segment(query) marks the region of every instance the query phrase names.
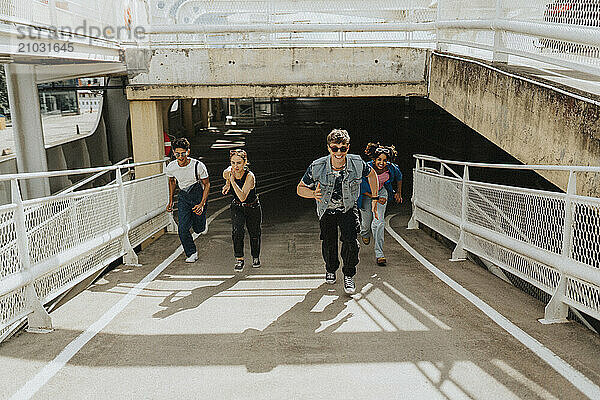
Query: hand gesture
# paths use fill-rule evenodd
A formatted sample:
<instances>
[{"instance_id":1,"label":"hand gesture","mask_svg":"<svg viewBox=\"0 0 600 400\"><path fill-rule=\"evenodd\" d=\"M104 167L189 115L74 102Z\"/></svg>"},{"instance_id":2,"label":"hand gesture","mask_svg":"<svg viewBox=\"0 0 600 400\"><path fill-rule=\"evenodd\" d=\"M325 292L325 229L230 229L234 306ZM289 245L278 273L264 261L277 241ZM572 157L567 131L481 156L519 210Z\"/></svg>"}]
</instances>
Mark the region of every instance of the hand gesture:
<instances>
[{"instance_id":1,"label":"hand gesture","mask_svg":"<svg viewBox=\"0 0 600 400\"><path fill-rule=\"evenodd\" d=\"M388 200L384 197L381 197L377 200L379 204L385 205L387 201Z\"/></svg>"},{"instance_id":2,"label":"hand gesture","mask_svg":"<svg viewBox=\"0 0 600 400\"><path fill-rule=\"evenodd\" d=\"M396 202L398 203L402 203L403 200L400 192L396 192L394 196Z\"/></svg>"},{"instance_id":3,"label":"hand gesture","mask_svg":"<svg viewBox=\"0 0 600 400\"><path fill-rule=\"evenodd\" d=\"M314 191L314 198L318 201L320 202L322 197L321 189L320 186L320 182L318 182L316 187Z\"/></svg>"},{"instance_id":4,"label":"hand gesture","mask_svg":"<svg viewBox=\"0 0 600 400\"><path fill-rule=\"evenodd\" d=\"M228 183L224 185L222 189L222 194L225 195L229 192L230 188L230 187L229 183Z\"/></svg>"},{"instance_id":5,"label":"hand gesture","mask_svg":"<svg viewBox=\"0 0 600 400\"><path fill-rule=\"evenodd\" d=\"M204 207L205 206L201 203L192 207L192 210L195 214L200 215L202 214Z\"/></svg>"},{"instance_id":6,"label":"hand gesture","mask_svg":"<svg viewBox=\"0 0 600 400\"><path fill-rule=\"evenodd\" d=\"M372 201L372 209L373 217L378 220L379 218L377 211L377 207L378 201Z\"/></svg>"}]
</instances>

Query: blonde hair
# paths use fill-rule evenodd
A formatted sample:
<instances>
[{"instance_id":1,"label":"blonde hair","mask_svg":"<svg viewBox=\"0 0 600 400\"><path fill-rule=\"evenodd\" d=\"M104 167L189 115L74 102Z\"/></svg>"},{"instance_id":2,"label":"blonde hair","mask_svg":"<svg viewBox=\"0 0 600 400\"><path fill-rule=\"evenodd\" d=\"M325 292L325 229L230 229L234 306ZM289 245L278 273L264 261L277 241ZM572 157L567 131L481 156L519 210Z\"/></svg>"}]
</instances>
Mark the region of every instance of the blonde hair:
<instances>
[{"instance_id":1,"label":"blonde hair","mask_svg":"<svg viewBox=\"0 0 600 400\"><path fill-rule=\"evenodd\" d=\"M250 164L249 163L247 153L245 150L241 149L233 149L235 150L230 150L230 160L231 160L233 156L238 156L243 159L246 163L246 166Z\"/></svg>"}]
</instances>

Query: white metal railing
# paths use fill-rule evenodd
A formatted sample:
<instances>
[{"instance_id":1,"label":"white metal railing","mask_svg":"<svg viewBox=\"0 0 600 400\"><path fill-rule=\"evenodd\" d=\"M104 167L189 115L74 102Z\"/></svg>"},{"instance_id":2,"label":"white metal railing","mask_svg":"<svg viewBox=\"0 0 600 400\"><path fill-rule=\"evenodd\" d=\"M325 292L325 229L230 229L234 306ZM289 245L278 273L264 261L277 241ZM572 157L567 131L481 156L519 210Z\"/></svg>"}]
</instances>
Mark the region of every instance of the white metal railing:
<instances>
[{"instance_id":1,"label":"white metal railing","mask_svg":"<svg viewBox=\"0 0 600 400\"><path fill-rule=\"evenodd\" d=\"M375 0L354 1L350 0L325 2L317 0L299 2L290 0L233 2L206 0L149 0L150 23L145 29L149 33L148 44L155 47L200 45L210 47L344 46L402 46L435 48L453 53L498 61L510 61L519 64L547 63L594 74L600 74L600 0L533 0L526 2L514 0Z\"/></svg>"},{"instance_id":2,"label":"white metal railing","mask_svg":"<svg viewBox=\"0 0 600 400\"><path fill-rule=\"evenodd\" d=\"M44 306L80 282L104 268L111 262L122 256L126 264L137 264L137 257L132 249L150 236L170 223L171 219L165 208L168 198L167 180L164 173L123 182L121 170L163 162L150 162L68 171L6 175L0 175L0 181L10 181L13 202L0 208L0 342L14 324L27 316L30 329L51 328L51 322ZM116 180L108 185L92 189L64 193L48 197L22 201L18 181L78 174L105 173L115 171Z\"/></svg>"},{"instance_id":3,"label":"white metal railing","mask_svg":"<svg viewBox=\"0 0 600 400\"><path fill-rule=\"evenodd\" d=\"M131 41L134 36L136 26L148 23L147 12L147 0L0 0L0 50L10 53L20 54L61 56L67 58L79 58L100 59L106 61L119 61L110 50L122 48L122 42ZM60 46L68 43L73 46Z\"/></svg>"},{"instance_id":4,"label":"white metal railing","mask_svg":"<svg viewBox=\"0 0 600 400\"><path fill-rule=\"evenodd\" d=\"M451 257L456 260L464 259L468 251L506 270L551 295L551 300L547 306L543 322L563 321L567 317L568 305L600 320L600 198L576 195L576 177L578 173L600 173L600 167L492 164L473 163L444 160L428 156L416 155L416 167L414 171L413 204L413 214L408 228L417 228L420 222L457 243ZM471 180L470 173L475 168L488 168L518 170L543 170L562 171L569 174L567 193L559 193L493 184Z\"/></svg>"}]
</instances>

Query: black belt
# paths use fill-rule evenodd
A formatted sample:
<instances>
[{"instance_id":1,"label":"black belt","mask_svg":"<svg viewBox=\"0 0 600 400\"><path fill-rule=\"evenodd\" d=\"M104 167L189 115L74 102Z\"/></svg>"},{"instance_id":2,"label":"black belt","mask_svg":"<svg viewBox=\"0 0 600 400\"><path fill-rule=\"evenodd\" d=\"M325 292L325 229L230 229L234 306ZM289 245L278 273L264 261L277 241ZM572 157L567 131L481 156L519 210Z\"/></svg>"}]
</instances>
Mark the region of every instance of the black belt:
<instances>
[{"instance_id":1,"label":"black belt","mask_svg":"<svg viewBox=\"0 0 600 400\"><path fill-rule=\"evenodd\" d=\"M255 208L259 206L259 201L258 196L254 201L250 203L242 202L235 198L232 199L232 203L238 206L243 207Z\"/></svg>"}]
</instances>

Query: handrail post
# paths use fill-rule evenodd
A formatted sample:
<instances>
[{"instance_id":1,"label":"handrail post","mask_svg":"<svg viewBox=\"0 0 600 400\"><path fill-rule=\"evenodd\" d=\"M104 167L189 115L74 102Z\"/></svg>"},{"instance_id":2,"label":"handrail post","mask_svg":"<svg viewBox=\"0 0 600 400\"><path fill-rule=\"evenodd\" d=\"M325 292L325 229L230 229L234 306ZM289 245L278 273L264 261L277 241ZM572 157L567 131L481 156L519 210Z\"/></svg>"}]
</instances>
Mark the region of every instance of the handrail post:
<instances>
[{"instance_id":1,"label":"handrail post","mask_svg":"<svg viewBox=\"0 0 600 400\"><path fill-rule=\"evenodd\" d=\"M27 331L37 333L47 333L53 331L51 318L41 302L34 287L35 279L32 272L32 265L27 236L26 221L23 201L21 196L17 178L11 180L12 201L16 206L14 217L15 229L17 246L20 257L22 268L21 272L25 277L27 283L25 287L25 295L27 306L30 312L27 317L28 321L28 326Z\"/></svg>"},{"instance_id":2,"label":"handrail post","mask_svg":"<svg viewBox=\"0 0 600 400\"><path fill-rule=\"evenodd\" d=\"M439 23L441 20L442 4L445 2L442 0L438 0L438 2L436 11L436 15L435 38L435 48L437 51L441 51L443 52L447 51L447 47L448 47L445 43L441 43L440 40L440 34L441 30L439 27Z\"/></svg>"},{"instance_id":3,"label":"handrail post","mask_svg":"<svg viewBox=\"0 0 600 400\"><path fill-rule=\"evenodd\" d=\"M508 63L508 54L501 52L504 48L503 31L497 28L497 22L504 17L502 0L496 0L496 4L495 17L492 27L494 35L494 41L492 61L495 62Z\"/></svg>"},{"instance_id":4,"label":"handrail post","mask_svg":"<svg viewBox=\"0 0 600 400\"><path fill-rule=\"evenodd\" d=\"M416 176L421 166L420 160L417 157L415 167L413 174L413 181L412 196L411 200L412 204L412 215L407 225L407 229L412 230L419 229L419 224L416 218L416 213L415 215L416 209Z\"/></svg>"},{"instance_id":5,"label":"handrail post","mask_svg":"<svg viewBox=\"0 0 600 400\"><path fill-rule=\"evenodd\" d=\"M48 0L48 8L50 20L50 25L54 27L58 26L57 25L56 2L56 0Z\"/></svg>"},{"instance_id":6,"label":"handrail post","mask_svg":"<svg viewBox=\"0 0 600 400\"><path fill-rule=\"evenodd\" d=\"M178 226L174 219L173 215L173 211L169 212L168 213L169 217L169 222L167 226L166 227L167 233L173 234L177 234L178 232ZM166 171L167 163L165 159L163 166L163 171ZM165 177L167 181L167 186L169 183L169 178L165 176Z\"/></svg>"},{"instance_id":7,"label":"handrail post","mask_svg":"<svg viewBox=\"0 0 600 400\"><path fill-rule=\"evenodd\" d=\"M569 173L569 178L564 207L564 222L562 238L561 264L566 265L569 261L572 241L574 208L573 205L573 196L576 195L576 177L575 172L571 170ZM563 271L562 265L557 265L560 275L560 280L551 299L545 308L545 313L544 318L538 321L544 324L561 323L568 322L567 318L568 314L568 305L563 302L564 298L566 297L567 277Z\"/></svg>"},{"instance_id":8,"label":"handrail post","mask_svg":"<svg viewBox=\"0 0 600 400\"><path fill-rule=\"evenodd\" d=\"M123 229L123 238L122 243L125 254L123 257L123 264L130 266L140 266L138 258L130 242L128 234L129 234L129 225L127 220L125 191L120 167L116 171L116 180L118 187L117 193L118 199L119 217L121 225Z\"/></svg>"},{"instance_id":9,"label":"handrail post","mask_svg":"<svg viewBox=\"0 0 600 400\"><path fill-rule=\"evenodd\" d=\"M461 210L461 215L460 232L458 241L456 246L452 253L450 261L462 261L466 260L467 253L464 249L464 233L465 235L464 227L466 223L467 216L468 194L468 188L467 184L469 180L469 167L465 164L464 169L462 183Z\"/></svg>"}]
</instances>

